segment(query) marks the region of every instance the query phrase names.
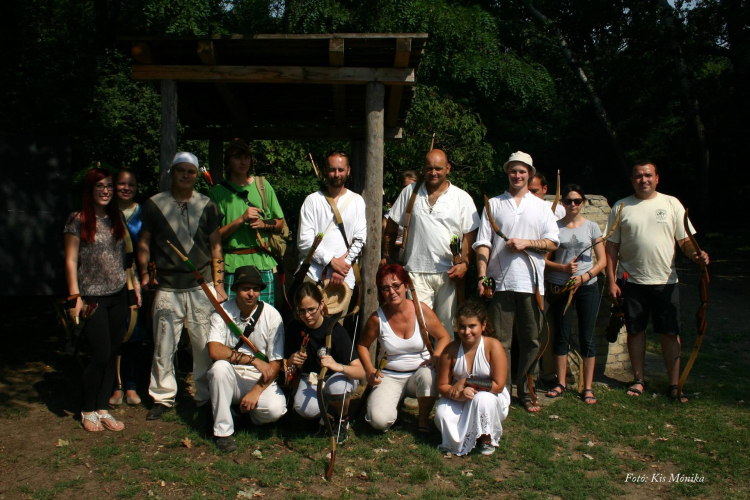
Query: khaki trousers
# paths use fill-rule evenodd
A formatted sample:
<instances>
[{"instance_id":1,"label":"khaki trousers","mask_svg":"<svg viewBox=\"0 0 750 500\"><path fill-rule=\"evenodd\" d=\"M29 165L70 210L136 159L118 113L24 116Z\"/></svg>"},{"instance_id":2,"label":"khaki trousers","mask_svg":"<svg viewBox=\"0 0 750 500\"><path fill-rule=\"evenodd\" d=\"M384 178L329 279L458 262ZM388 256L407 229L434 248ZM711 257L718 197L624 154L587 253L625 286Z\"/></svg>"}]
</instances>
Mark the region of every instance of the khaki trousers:
<instances>
[{"instance_id":1,"label":"khaki trousers","mask_svg":"<svg viewBox=\"0 0 750 500\"><path fill-rule=\"evenodd\" d=\"M436 382L437 378L435 371L427 367L420 367L410 376L394 376L384 372L380 384L373 387L368 402L366 420L376 430L387 431L397 420L399 403L406 397L438 397Z\"/></svg>"},{"instance_id":2,"label":"khaki trousers","mask_svg":"<svg viewBox=\"0 0 750 500\"><path fill-rule=\"evenodd\" d=\"M157 290L154 300L153 311L154 351L149 391L155 403L171 407L175 404L177 389L174 360L183 328L187 327L193 354L193 381L195 388L195 401L199 404L208 402L209 396L207 373L212 363L207 350L207 336L210 325L210 316L215 310L202 289L190 291L167 291ZM209 285L212 291L214 285Z\"/></svg>"},{"instance_id":3,"label":"khaki trousers","mask_svg":"<svg viewBox=\"0 0 750 500\"><path fill-rule=\"evenodd\" d=\"M416 273L408 272L413 283L419 300L432 309L436 314L446 330L452 339L454 338L454 325L453 327L454 316L457 306L457 290L456 283L450 280L447 273Z\"/></svg>"}]
</instances>

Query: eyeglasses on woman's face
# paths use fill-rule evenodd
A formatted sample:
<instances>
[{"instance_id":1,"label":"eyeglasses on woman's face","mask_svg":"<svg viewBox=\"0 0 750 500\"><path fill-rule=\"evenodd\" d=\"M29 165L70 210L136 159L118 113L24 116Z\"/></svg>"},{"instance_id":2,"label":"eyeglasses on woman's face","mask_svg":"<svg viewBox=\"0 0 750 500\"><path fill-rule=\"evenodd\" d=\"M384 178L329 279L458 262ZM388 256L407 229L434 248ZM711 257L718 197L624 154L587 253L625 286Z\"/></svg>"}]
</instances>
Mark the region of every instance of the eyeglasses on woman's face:
<instances>
[{"instance_id":1,"label":"eyeglasses on woman's face","mask_svg":"<svg viewBox=\"0 0 750 500\"><path fill-rule=\"evenodd\" d=\"M97 192L102 192L106 190L112 192L114 189L114 185L111 183L106 184L102 183L98 183L94 186L94 190Z\"/></svg>"},{"instance_id":2,"label":"eyeglasses on woman's face","mask_svg":"<svg viewBox=\"0 0 750 500\"><path fill-rule=\"evenodd\" d=\"M314 307L306 308L298 308L296 309L296 313L300 316L308 316L313 314L318 310L320 309L321 305L319 302L318 306Z\"/></svg>"},{"instance_id":3,"label":"eyeglasses on woman's face","mask_svg":"<svg viewBox=\"0 0 750 500\"><path fill-rule=\"evenodd\" d=\"M380 287L379 289L381 293L385 295L389 293L390 290L393 290L395 292L399 290L403 283L396 282L398 283L393 283L390 285L385 285Z\"/></svg>"}]
</instances>

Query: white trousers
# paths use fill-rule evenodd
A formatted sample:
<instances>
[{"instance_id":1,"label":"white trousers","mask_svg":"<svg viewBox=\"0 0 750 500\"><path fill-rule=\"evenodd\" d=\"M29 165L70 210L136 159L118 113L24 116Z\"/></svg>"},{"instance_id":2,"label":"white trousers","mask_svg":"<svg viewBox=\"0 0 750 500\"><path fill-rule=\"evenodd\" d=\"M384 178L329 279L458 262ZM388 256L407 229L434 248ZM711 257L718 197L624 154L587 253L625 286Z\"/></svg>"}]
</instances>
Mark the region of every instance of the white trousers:
<instances>
[{"instance_id":1,"label":"white trousers","mask_svg":"<svg viewBox=\"0 0 750 500\"><path fill-rule=\"evenodd\" d=\"M438 401L434 421L442 436L441 450L460 455L468 454L475 446L478 438L483 435L490 435L491 445L496 447L503 432L502 423L508 415L510 403L510 396L506 387L502 392L496 395L490 392L481 391L476 393L472 400L458 401L443 397Z\"/></svg>"},{"instance_id":2,"label":"white trousers","mask_svg":"<svg viewBox=\"0 0 750 500\"><path fill-rule=\"evenodd\" d=\"M238 404L247 393L253 388L260 378L260 374L245 367L231 365L227 360L215 361L208 373L208 378L214 422L213 432L216 437L224 437L231 436L234 432L234 424L231 409L231 404ZM248 413L252 422L257 425L267 424L279 420L286 412L286 400L281 388L274 381L261 393L255 409Z\"/></svg>"},{"instance_id":3,"label":"white trousers","mask_svg":"<svg viewBox=\"0 0 750 500\"><path fill-rule=\"evenodd\" d=\"M307 377L303 375L300 381L294 397L294 410L301 416L306 419L314 419L320 417L320 409L318 404L317 391L317 386L313 386L308 382ZM350 378L342 373L335 373L328 378L323 390L327 401L342 401L346 395L348 398L358 386L359 382Z\"/></svg>"},{"instance_id":4,"label":"white trousers","mask_svg":"<svg viewBox=\"0 0 750 500\"><path fill-rule=\"evenodd\" d=\"M374 386L368 401L366 420L376 430L387 431L395 422L397 418L399 405L405 397L438 397L435 371L427 367L421 367L410 376L395 376L384 373L379 385Z\"/></svg>"},{"instance_id":5,"label":"white trousers","mask_svg":"<svg viewBox=\"0 0 750 500\"><path fill-rule=\"evenodd\" d=\"M209 401L207 373L211 363L207 347L207 336L210 325L210 315L215 311L202 289L190 291L157 291L154 299L153 314L154 349L149 392L155 403L174 406L177 389L174 361L182 331L186 327L189 333L193 357L193 381L195 388L195 401L200 404ZM212 291L214 285L209 285Z\"/></svg>"},{"instance_id":6,"label":"white trousers","mask_svg":"<svg viewBox=\"0 0 750 500\"><path fill-rule=\"evenodd\" d=\"M457 288L455 283L449 279L447 273L409 273L420 301L429 306L436 314L446 330L452 339L454 338L454 328L453 324L454 316L457 306Z\"/></svg>"}]
</instances>

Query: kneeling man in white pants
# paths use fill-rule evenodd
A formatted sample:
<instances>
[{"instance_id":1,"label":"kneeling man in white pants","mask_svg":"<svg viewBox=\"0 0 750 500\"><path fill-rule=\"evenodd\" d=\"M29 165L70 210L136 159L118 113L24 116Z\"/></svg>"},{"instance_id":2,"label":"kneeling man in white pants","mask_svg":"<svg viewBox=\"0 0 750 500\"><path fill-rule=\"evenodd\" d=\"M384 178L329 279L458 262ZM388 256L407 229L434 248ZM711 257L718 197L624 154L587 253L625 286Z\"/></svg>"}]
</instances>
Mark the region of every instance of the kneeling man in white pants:
<instances>
[{"instance_id":1,"label":"kneeling man in white pants","mask_svg":"<svg viewBox=\"0 0 750 500\"><path fill-rule=\"evenodd\" d=\"M267 362L255 356L248 346L234 335L218 313L212 314L207 346L210 357L214 362L208 374L209 388L214 420L213 430L217 446L221 451L229 452L237 450L237 446L233 438L234 426L230 405L239 403L240 411L250 414L251 421L255 424L264 424L276 421L286 413L286 401L283 393L275 381L282 362L284 351L284 329L280 314L273 306L259 301L260 293L266 287L257 268L253 266L243 266L236 270L232 290L236 295L235 299L222 305L227 314L244 332L260 353L267 357Z\"/></svg>"}]
</instances>

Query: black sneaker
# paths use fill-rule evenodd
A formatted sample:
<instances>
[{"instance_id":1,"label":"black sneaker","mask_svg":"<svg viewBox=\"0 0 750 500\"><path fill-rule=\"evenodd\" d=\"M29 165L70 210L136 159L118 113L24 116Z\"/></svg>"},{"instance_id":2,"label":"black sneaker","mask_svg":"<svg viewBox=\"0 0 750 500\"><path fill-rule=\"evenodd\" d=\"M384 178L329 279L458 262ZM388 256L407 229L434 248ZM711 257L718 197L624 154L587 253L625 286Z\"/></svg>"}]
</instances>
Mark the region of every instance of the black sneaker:
<instances>
[{"instance_id":1,"label":"black sneaker","mask_svg":"<svg viewBox=\"0 0 750 500\"><path fill-rule=\"evenodd\" d=\"M171 410L171 407L158 403L153 405L146 416L146 420L159 420L162 418L163 414Z\"/></svg>"},{"instance_id":2,"label":"black sneaker","mask_svg":"<svg viewBox=\"0 0 750 500\"><path fill-rule=\"evenodd\" d=\"M238 450L238 447L235 441L230 435L226 437L216 437L216 445L219 450L225 453L233 452Z\"/></svg>"}]
</instances>

